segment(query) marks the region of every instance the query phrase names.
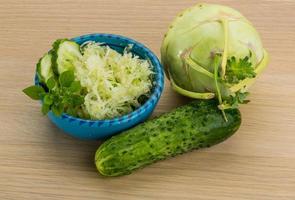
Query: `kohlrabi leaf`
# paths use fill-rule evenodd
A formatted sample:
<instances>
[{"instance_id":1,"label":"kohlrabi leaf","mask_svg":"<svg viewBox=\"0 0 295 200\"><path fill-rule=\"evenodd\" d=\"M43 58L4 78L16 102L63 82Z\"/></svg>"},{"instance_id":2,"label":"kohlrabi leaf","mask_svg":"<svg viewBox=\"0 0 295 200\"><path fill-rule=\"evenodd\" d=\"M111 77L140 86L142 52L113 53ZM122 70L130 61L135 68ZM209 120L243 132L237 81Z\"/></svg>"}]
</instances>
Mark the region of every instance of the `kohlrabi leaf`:
<instances>
[{"instance_id":1,"label":"kohlrabi leaf","mask_svg":"<svg viewBox=\"0 0 295 200\"><path fill-rule=\"evenodd\" d=\"M243 80L246 78L253 78L257 75L256 74L252 65L249 59L249 56L247 56L242 59L239 59L239 60L234 57L232 57L229 59L228 59L227 63L225 76L226 82L233 84L237 83L241 80Z\"/></svg>"}]
</instances>

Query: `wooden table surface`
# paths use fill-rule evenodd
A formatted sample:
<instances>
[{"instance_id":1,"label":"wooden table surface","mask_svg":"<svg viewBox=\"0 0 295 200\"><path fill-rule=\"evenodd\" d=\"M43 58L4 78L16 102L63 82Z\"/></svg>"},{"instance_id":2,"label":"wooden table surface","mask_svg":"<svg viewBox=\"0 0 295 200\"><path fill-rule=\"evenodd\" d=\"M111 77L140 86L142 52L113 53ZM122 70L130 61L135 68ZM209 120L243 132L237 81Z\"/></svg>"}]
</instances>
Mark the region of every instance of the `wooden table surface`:
<instances>
[{"instance_id":1,"label":"wooden table surface","mask_svg":"<svg viewBox=\"0 0 295 200\"><path fill-rule=\"evenodd\" d=\"M181 199L235 200L240 199L295 200L295 47L295 0L267 0L262 1L250 0L237 1L233 0L214 1L236 8L251 20L261 34L264 45L271 55L271 61L267 69L251 89L251 103L241 107L243 122L239 131L232 137L223 143L208 149L193 152L151 165L130 175L116 178L104 178L96 171L93 160L94 154L99 145L99 141L80 141L64 134L40 113L40 105L26 97L20 90L32 83L36 62L41 55L50 48L51 43L57 38L72 37L88 33L101 32L122 34L144 43L158 55L162 38L170 22L179 11L196 3L192 0L159 1L155 0L91 0L87 1L61 0L57 1L47 0L0 0L0 164L0 200L7 200L47 200L74 199L133 200L158 199L162 200ZM153 115L157 115L185 103L186 99L174 93L166 81L166 89Z\"/></svg>"}]
</instances>

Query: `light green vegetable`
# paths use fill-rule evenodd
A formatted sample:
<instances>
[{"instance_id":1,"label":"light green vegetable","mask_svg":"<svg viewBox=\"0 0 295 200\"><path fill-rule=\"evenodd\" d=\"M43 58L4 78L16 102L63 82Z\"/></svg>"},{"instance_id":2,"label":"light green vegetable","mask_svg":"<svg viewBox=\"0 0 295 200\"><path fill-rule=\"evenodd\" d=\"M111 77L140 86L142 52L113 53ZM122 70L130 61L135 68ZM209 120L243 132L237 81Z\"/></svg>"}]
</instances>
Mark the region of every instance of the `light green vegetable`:
<instances>
[{"instance_id":1,"label":"light green vegetable","mask_svg":"<svg viewBox=\"0 0 295 200\"><path fill-rule=\"evenodd\" d=\"M87 89L87 93L85 97L84 108L85 112L89 113L90 117L94 119L104 119L117 117L128 113L141 105L140 99L144 97L146 98L149 96L152 85L151 75L153 74L152 67L147 60L143 60L136 56L126 50L121 54L107 46L103 46L97 43L90 42L83 47L83 51L82 64L76 65L75 71L76 77L81 83L81 85Z\"/></svg>"},{"instance_id":2,"label":"light green vegetable","mask_svg":"<svg viewBox=\"0 0 295 200\"><path fill-rule=\"evenodd\" d=\"M79 65L81 58L82 60L82 55L80 51L80 45L73 41L66 39L58 39L60 40L56 40L53 44L53 49L54 63L53 68L55 72L55 73L60 74L66 71L71 70L75 70L75 65Z\"/></svg>"},{"instance_id":3,"label":"light green vegetable","mask_svg":"<svg viewBox=\"0 0 295 200\"><path fill-rule=\"evenodd\" d=\"M268 54L263 48L259 35L253 26L244 16L234 9L225 6L210 4L199 4L195 6L187 9L179 14L170 26L168 31L165 35L161 48L161 58L166 74L170 80L173 89L183 95L194 98L203 99L217 98L220 104L218 108L225 109L235 107L240 103L245 103L244 98L247 90L250 85L265 67L268 61ZM243 98L238 98L243 95Z\"/></svg>"},{"instance_id":4,"label":"light green vegetable","mask_svg":"<svg viewBox=\"0 0 295 200\"><path fill-rule=\"evenodd\" d=\"M48 53L46 53L39 61L37 65L37 74L39 78L40 82L46 83L48 79L55 75L54 74L52 68L52 53L50 52Z\"/></svg>"}]
</instances>

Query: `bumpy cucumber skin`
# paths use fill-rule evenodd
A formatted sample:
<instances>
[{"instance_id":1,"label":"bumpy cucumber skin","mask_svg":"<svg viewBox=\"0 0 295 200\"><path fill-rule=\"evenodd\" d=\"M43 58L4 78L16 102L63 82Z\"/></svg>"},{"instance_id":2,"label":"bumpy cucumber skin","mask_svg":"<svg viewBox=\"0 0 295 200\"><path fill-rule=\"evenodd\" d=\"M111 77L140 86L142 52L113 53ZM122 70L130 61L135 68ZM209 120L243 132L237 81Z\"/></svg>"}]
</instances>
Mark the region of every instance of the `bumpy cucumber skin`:
<instances>
[{"instance_id":1,"label":"bumpy cucumber skin","mask_svg":"<svg viewBox=\"0 0 295 200\"><path fill-rule=\"evenodd\" d=\"M222 142L236 132L240 126L241 122L241 116L238 109L225 110L229 122L225 121L220 111L217 107L217 102L213 99L208 101L195 101L187 105L178 108L157 118L150 120L120 134L112 137L100 146L96 153L95 158L96 167L101 174L107 176L116 176L129 174L134 170L143 167L156 161L160 160L190 151L194 149L209 147L215 144Z\"/></svg>"}]
</instances>

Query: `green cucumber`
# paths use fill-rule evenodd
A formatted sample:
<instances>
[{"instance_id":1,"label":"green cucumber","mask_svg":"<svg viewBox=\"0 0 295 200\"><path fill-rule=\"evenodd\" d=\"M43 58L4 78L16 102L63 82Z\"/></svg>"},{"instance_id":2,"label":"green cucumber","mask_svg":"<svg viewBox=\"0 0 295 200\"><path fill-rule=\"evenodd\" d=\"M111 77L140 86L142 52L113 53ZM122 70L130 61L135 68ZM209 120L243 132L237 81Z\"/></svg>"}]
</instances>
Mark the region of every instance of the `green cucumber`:
<instances>
[{"instance_id":1,"label":"green cucumber","mask_svg":"<svg viewBox=\"0 0 295 200\"><path fill-rule=\"evenodd\" d=\"M48 82L46 81L53 76L54 76L54 74L52 68L52 53L50 52L48 52L41 58L37 64L37 74L40 82L44 83Z\"/></svg>"},{"instance_id":2,"label":"green cucumber","mask_svg":"<svg viewBox=\"0 0 295 200\"><path fill-rule=\"evenodd\" d=\"M225 111L228 121L225 121L221 112L217 107L218 103L214 100L204 100L193 102L178 108L157 118L150 120L111 138L102 144L98 149L95 156L96 167L101 174L107 176L117 176L131 173L135 169L143 167L156 161L177 155L192 150L211 146L223 141L237 131L241 123L241 116L238 109L230 109Z\"/></svg>"},{"instance_id":3,"label":"green cucumber","mask_svg":"<svg viewBox=\"0 0 295 200\"><path fill-rule=\"evenodd\" d=\"M76 63L80 61L82 57L82 55L80 51L80 45L73 41L66 39L59 39L54 42L53 47L53 51L54 61L53 69L55 73L60 75L62 73L66 71L73 70L74 70L75 64Z\"/></svg>"}]
</instances>

